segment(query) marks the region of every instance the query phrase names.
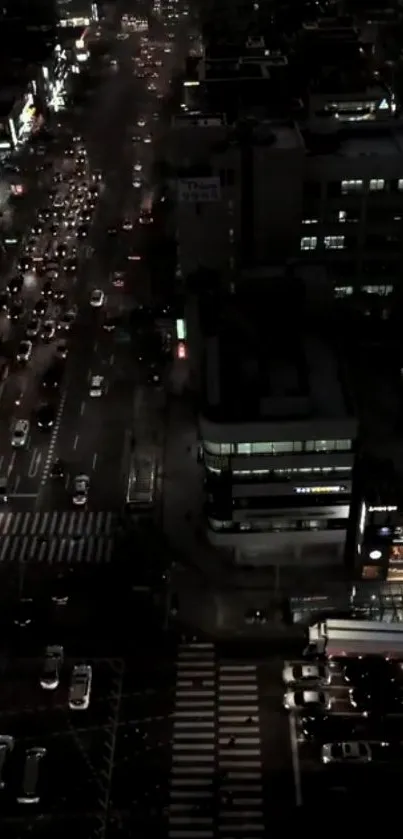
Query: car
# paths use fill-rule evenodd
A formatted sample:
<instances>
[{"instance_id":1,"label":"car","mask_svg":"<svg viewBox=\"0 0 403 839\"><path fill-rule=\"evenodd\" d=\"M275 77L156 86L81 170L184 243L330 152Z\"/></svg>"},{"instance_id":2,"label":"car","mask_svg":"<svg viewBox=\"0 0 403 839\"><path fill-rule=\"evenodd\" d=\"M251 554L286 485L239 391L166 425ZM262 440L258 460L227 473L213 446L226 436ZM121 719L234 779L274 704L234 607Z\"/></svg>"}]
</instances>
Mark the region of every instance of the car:
<instances>
[{"instance_id":1,"label":"car","mask_svg":"<svg viewBox=\"0 0 403 839\"><path fill-rule=\"evenodd\" d=\"M18 804L39 804L40 798L38 792L39 768L41 760L45 757L47 752L46 748L39 748L36 747L26 750L23 774L22 789L20 793L17 797Z\"/></svg>"},{"instance_id":2,"label":"car","mask_svg":"<svg viewBox=\"0 0 403 839\"><path fill-rule=\"evenodd\" d=\"M90 699L92 682L92 667L89 665L76 665L73 669L69 691L68 702L70 710L84 710L88 708L90 703Z\"/></svg>"},{"instance_id":3,"label":"car","mask_svg":"<svg viewBox=\"0 0 403 839\"><path fill-rule=\"evenodd\" d=\"M73 504L76 506L83 506L87 503L88 499L90 481L89 476L83 474L79 474L74 478L73 487Z\"/></svg>"},{"instance_id":4,"label":"car","mask_svg":"<svg viewBox=\"0 0 403 839\"><path fill-rule=\"evenodd\" d=\"M122 225L122 230L125 231L131 231L133 228L133 224L131 220L132 219L127 218L123 220Z\"/></svg>"},{"instance_id":5,"label":"car","mask_svg":"<svg viewBox=\"0 0 403 839\"><path fill-rule=\"evenodd\" d=\"M13 619L14 625L20 628L25 629L29 627L33 623L34 607L34 602L32 598L28 597L21 597L16 604Z\"/></svg>"},{"instance_id":6,"label":"car","mask_svg":"<svg viewBox=\"0 0 403 839\"><path fill-rule=\"evenodd\" d=\"M143 137L143 143L147 144L151 144L152 140L152 138L150 134L148 134Z\"/></svg>"},{"instance_id":7,"label":"car","mask_svg":"<svg viewBox=\"0 0 403 839\"><path fill-rule=\"evenodd\" d=\"M50 342L53 338L55 334L56 330L56 326L54 320L46 320L43 324L41 332L41 336L42 340L46 342Z\"/></svg>"},{"instance_id":8,"label":"car","mask_svg":"<svg viewBox=\"0 0 403 839\"><path fill-rule=\"evenodd\" d=\"M62 382L64 371L64 363L56 358L44 374L42 378L42 387L47 390L55 390L60 387Z\"/></svg>"},{"instance_id":9,"label":"car","mask_svg":"<svg viewBox=\"0 0 403 839\"><path fill-rule=\"evenodd\" d=\"M378 681L377 683L368 684L364 682L357 687L349 689L349 697L351 706L357 710L364 717L375 716L382 717L389 713L401 713L403 708L403 694L401 694L395 685L387 682Z\"/></svg>"},{"instance_id":10,"label":"car","mask_svg":"<svg viewBox=\"0 0 403 839\"><path fill-rule=\"evenodd\" d=\"M152 224L154 220L152 215L151 212L143 211L140 214L139 219L139 223L142 225L150 225Z\"/></svg>"},{"instance_id":11,"label":"car","mask_svg":"<svg viewBox=\"0 0 403 839\"><path fill-rule=\"evenodd\" d=\"M66 332L70 330L74 322L76 315L71 312L73 311L68 310L62 314L58 322L57 329Z\"/></svg>"},{"instance_id":12,"label":"car","mask_svg":"<svg viewBox=\"0 0 403 839\"><path fill-rule=\"evenodd\" d=\"M69 273L73 273L77 271L78 264L77 259L76 257L71 257L67 259L66 260L63 267L65 271Z\"/></svg>"},{"instance_id":13,"label":"car","mask_svg":"<svg viewBox=\"0 0 403 839\"><path fill-rule=\"evenodd\" d=\"M7 291L3 292L0 292L0 310L4 312L8 310L10 299L9 295Z\"/></svg>"},{"instance_id":14,"label":"car","mask_svg":"<svg viewBox=\"0 0 403 839\"><path fill-rule=\"evenodd\" d=\"M360 764L369 764L372 760L372 752L370 744L366 741L346 741L344 742L335 742L323 744L321 750L321 759L324 764L341 763L351 764L355 765Z\"/></svg>"},{"instance_id":15,"label":"car","mask_svg":"<svg viewBox=\"0 0 403 839\"><path fill-rule=\"evenodd\" d=\"M29 340L22 340L19 345L17 351L16 358L17 362L27 362L31 359L33 348L33 343Z\"/></svg>"},{"instance_id":16,"label":"car","mask_svg":"<svg viewBox=\"0 0 403 839\"><path fill-rule=\"evenodd\" d=\"M133 188L138 189L140 189L142 186L142 182L140 178L137 177L133 179L132 184Z\"/></svg>"},{"instance_id":17,"label":"car","mask_svg":"<svg viewBox=\"0 0 403 839\"><path fill-rule=\"evenodd\" d=\"M67 299L67 296L65 291L58 289L60 290L55 290L53 297L54 302L56 302L60 305L61 304L65 304Z\"/></svg>"},{"instance_id":18,"label":"car","mask_svg":"<svg viewBox=\"0 0 403 839\"><path fill-rule=\"evenodd\" d=\"M289 664L284 667L282 676L284 684L303 683L311 683L330 684L331 680L331 672L330 668L323 664L319 664L302 663L300 664Z\"/></svg>"},{"instance_id":19,"label":"car","mask_svg":"<svg viewBox=\"0 0 403 839\"><path fill-rule=\"evenodd\" d=\"M137 172L141 172L143 167L142 168L142 164L140 162L136 162L133 167L134 171Z\"/></svg>"},{"instance_id":20,"label":"car","mask_svg":"<svg viewBox=\"0 0 403 839\"><path fill-rule=\"evenodd\" d=\"M245 623L253 625L262 625L267 623L268 619L268 615L267 610L259 608L253 607L248 609L245 613ZM150 383L159 383L160 379L157 369L155 364L151 364L149 370L148 379Z\"/></svg>"},{"instance_id":21,"label":"car","mask_svg":"<svg viewBox=\"0 0 403 839\"><path fill-rule=\"evenodd\" d=\"M49 279L47 280L46 280L42 287L41 294L44 299L49 300L53 297L53 291L54 293L53 285L52 281Z\"/></svg>"},{"instance_id":22,"label":"car","mask_svg":"<svg viewBox=\"0 0 403 839\"><path fill-rule=\"evenodd\" d=\"M34 316L35 314L38 318L44 316L46 312L47 308L47 303L43 300L39 300L34 306L33 310Z\"/></svg>"},{"instance_id":23,"label":"car","mask_svg":"<svg viewBox=\"0 0 403 839\"><path fill-rule=\"evenodd\" d=\"M29 420L23 419L19 419L15 424L14 428L12 433L11 442L12 447L17 448L21 448L25 446L27 442L29 434L30 429L30 425Z\"/></svg>"},{"instance_id":24,"label":"car","mask_svg":"<svg viewBox=\"0 0 403 839\"><path fill-rule=\"evenodd\" d=\"M7 759L13 750L14 746L14 737L10 735L6 735L2 734L0 737L0 790L4 789L6 785L4 778L4 772L7 761Z\"/></svg>"},{"instance_id":25,"label":"car","mask_svg":"<svg viewBox=\"0 0 403 839\"><path fill-rule=\"evenodd\" d=\"M51 471L50 473L52 478L63 478L65 474L65 466L63 462L59 457L53 463L51 467Z\"/></svg>"},{"instance_id":26,"label":"car","mask_svg":"<svg viewBox=\"0 0 403 839\"><path fill-rule=\"evenodd\" d=\"M51 645L46 647L44 657L42 672L40 678L40 686L46 690L54 690L58 687L60 679L60 670L63 662L64 654L63 646L58 645Z\"/></svg>"},{"instance_id":27,"label":"car","mask_svg":"<svg viewBox=\"0 0 403 839\"><path fill-rule=\"evenodd\" d=\"M124 286L124 279L125 275L124 272L120 271L115 271L112 276L112 283L115 288L123 288Z\"/></svg>"},{"instance_id":28,"label":"car","mask_svg":"<svg viewBox=\"0 0 403 839\"><path fill-rule=\"evenodd\" d=\"M15 277L9 281L7 287L7 291L10 296L20 296L23 286L23 277Z\"/></svg>"},{"instance_id":29,"label":"car","mask_svg":"<svg viewBox=\"0 0 403 839\"><path fill-rule=\"evenodd\" d=\"M109 236L116 236L118 232L118 230L117 226L110 226L107 228L107 232Z\"/></svg>"},{"instance_id":30,"label":"car","mask_svg":"<svg viewBox=\"0 0 403 839\"><path fill-rule=\"evenodd\" d=\"M18 270L24 273L33 270L33 259L29 256L22 256L18 262Z\"/></svg>"},{"instance_id":31,"label":"car","mask_svg":"<svg viewBox=\"0 0 403 839\"><path fill-rule=\"evenodd\" d=\"M68 352L68 346L66 341L62 339L57 342L56 349L56 358L64 360L67 358Z\"/></svg>"},{"instance_id":32,"label":"car","mask_svg":"<svg viewBox=\"0 0 403 839\"><path fill-rule=\"evenodd\" d=\"M119 322L119 321L118 317L110 315L106 317L104 322L103 325L103 329L107 332L113 332L116 328Z\"/></svg>"},{"instance_id":33,"label":"car","mask_svg":"<svg viewBox=\"0 0 403 839\"><path fill-rule=\"evenodd\" d=\"M132 142L134 143L140 143L142 138L140 134L133 134L132 137Z\"/></svg>"},{"instance_id":34,"label":"car","mask_svg":"<svg viewBox=\"0 0 403 839\"><path fill-rule=\"evenodd\" d=\"M32 339L37 337L39 333L40 327L40 322L38 318L32 317L28 322L26 329L26 334L29 339Z\"/></svg>"},{"instance_id":35,"label":"car","mask_svg":"<svg viewBox=\"0 0 403 839\"><path fill-rule=\"evenodd\" d=\"M89 392L90 397L101 397L103 393L104 387L104 376L96 375L91 376Z\"/></svg>"},{"instance_id":36,"label":"car","mask_svg":"<svg viewBox=\"0 0 403 839\"><path fill-rule=\"evenodd\" d=\"M89 234L89 228L88 224L82 223L81 222L77 228L77 237L81 239L87 238Z\"/></svg>"},{"instance_id":37,"label":"car","mask_svg":"<svg viewBox=\"0 0 403 839\"><path fill-rule=\"evenodd\" d=\"M140 127L145 127L146 124L146 120L143 118L145 117L140 117L137 121L137 126Z\"/></svg>"},{"instance_id":38,"label":"car","mask_svg":"<svg viewBox=\"0 0 403 839\"><path fill-rule=\"evenodd\" d=\"M283 705L286 710L299 710L307 712L308 708L311 713L328 711L331 707L332 703L332 699L327 692L319 690L289 690L284 694Z\"/></svg>"},{"instance_id":39,"label":"car","mask_svg":"<svg viewBox=\"0 0 403 839\"><path fill-rule=\"evenodd\" d=\"M56 411L54 406L48 403L44 403L36 410L35 417L37 426L40 430L47 431L51 430L54 426L56 419Z\"/></svg>"},{"instance_id":40,"label":"car","mask_svg":"<svg viewBox=\"0 0 403 839\"><path fill-rule=\"evenodd\" d=\"M100 289L95 289L91 292L90 299L90 305L97 308L103 306L105 300L105 296L104 292Z\"/></svg>"},{"instance_id":41,"label":"car","mask_svg":"<svg viewBox=\"0 0 403 839\"><path fill-rule=\"evenodd\" d=\"M24 313L24 306L22 301L15 301L10 307L7 313L7 318L13 322L17 321L21 318Z\"/></svg>"},{"instance_id":42,"label":"car","mask_svg":"<svg viewBox=\"0 0 403 839\"><path fill-rule=\"evenodd\" d=\"M64 572L60 572L56 577L51 580L50 585L50 598L52 603L57 607L62 607L68 604L71 588L72 575L74 579L73 569L71 567Z\"/></svg>"},{"instance_id":43,"label":"car","mask_svg":"<svg viewBox=\"0 0 403 839\"><path fill-rule=\"evenodd\" d=\"M379 680L391 682L395 682L397 675L397 668L395 662L384 658L380 656L366 656L362 658L348 660L343 668L343 677L346 682L353 685L359 685L365 682L377 681Z\"/></svg>"}]
</instances>

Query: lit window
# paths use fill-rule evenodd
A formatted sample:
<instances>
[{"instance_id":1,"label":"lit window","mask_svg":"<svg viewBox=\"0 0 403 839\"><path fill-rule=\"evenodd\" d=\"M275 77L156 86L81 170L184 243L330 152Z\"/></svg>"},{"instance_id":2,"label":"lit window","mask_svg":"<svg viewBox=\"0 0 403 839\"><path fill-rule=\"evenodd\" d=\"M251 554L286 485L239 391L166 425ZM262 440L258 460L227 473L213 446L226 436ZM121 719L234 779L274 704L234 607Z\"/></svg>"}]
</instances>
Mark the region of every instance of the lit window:
<instances>
[{"instance_id":1,"label":"lit window","mask_svg":"<svg viewBox=\"0 0 403 839\"><path fill-rule=\"evenodd\" d=\"M324 241L325 249L343 249L345 246L345 236L339 235L333 236L325 236Z\"/></svg>"},{"instance_id":2,"label":"lit window","mask_svg":"<svg viewBox=\"0 0 403 839\"><path fill-rule=\"evenodd\" d=\"M343 298L353 294L353 287L351 286L336 286L334 289L334 296L337 298Z\"/></svg>"},{"instance_id":3,"label":"lit window","mask_svg":"<svg viewBox=\"0 0 403 839\"><path fill-rule=\"evenodd\" d=\"M382 191L385 187L385 180L383 179L370 179L369 183L369 187L370 191Z\"/></svg>"},{"instance_id":4,"label":"lit window","mask_svg":"<svg viewBox=\"0 0 403 839\"><path fill-rule=\"evenodd\" d=\"M309 218L307 219L302 219L302 224L307 225L311 225L316 224L318 223L318 219L314 218Z\"/></svg>"},{"instance_id":5,"label":"lit window","mask_svg":"<svg viewBox=\"0 0 403 839\"><path fill-rule=\"evenodd\" d=\"M246 455L250 455L252 452L252 447L251 443L238 443L237 446L237 453L239 454Z\"/></svg>"},{"instance_id":6,"label":"lit window","mask_svg":"<svg viewBox=\"0 0 403 839\"><path fill-rule=\"evenodd\" d=\"M398 189L399 191L403 191L403 178L398 180Z\"/></svg>"},{"instance_id":7,"label":"lit window","mask_svg":"<svg viewBox=\"0 0 403 839\"><path fill-rule=\"evenodd\" d=\"M341 183L341 190L343 194L347 194L353 192L360 192L363 187L363 180L359 179L353 179L351 180L343 180Z\"/></svg>"},{"instance_id":8,"label":"lit window","mask_svg":"<svg viewBox=\"0 0 403 839\"><path fill-rule=\"evenodd\" d=\"M292 453L294 449L294 445L293 442L288 442L281 441L273 443L273 454L279 454Z\"/></svg>"},{"instance_id":9,"label":"lit window","mask_svg":"<svg viewBox=\"0 0 403 839\"><path fill-rule=\"evenodd\" d=\"M340 210L338 214L338 221L343 223L346 222L347 218L347 212L343 210Z\"/></svg>"},{"instance_id":10,"label":"lit window","mask_svg":"<svg viewBox=\"0 0 403 839\"><path fill-rule=\"evenodd\" d=\"M302 237L300 243L300 249L303 250L312 250L316 249L318 241L318 238L315 236L305 236L307 237Z\"/></svg>"}]
</instances>

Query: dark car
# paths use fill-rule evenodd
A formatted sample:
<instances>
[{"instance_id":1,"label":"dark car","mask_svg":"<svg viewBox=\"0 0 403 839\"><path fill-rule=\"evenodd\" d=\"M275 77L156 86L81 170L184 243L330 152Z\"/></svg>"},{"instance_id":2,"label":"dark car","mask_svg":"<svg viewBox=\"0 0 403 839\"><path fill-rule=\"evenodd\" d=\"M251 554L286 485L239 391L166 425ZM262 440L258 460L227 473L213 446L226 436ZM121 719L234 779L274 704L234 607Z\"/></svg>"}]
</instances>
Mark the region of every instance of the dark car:
<instances>
[{"instance_id":1,"label":"dark car","mask_svg":"<svg viewBox=\"0 0 403 839\"><path fill-rule=\"evenodd\" d=\"M43 300L39 300L34 306L33 313L39 317L43 317L45 314L47 309L47 305L45 301Z\"/></svg>"},{"instance_id":2,"label":"dark car","mask_svg":"<svg viewBox=\"0 0 403 839\"><path fill-rule=\"evenodd\" d=\"M13 277L9 282L7 288L8 293L13 296L19 295L23 287L23 277Z\"/></svg>"},{"instance_id":3,"label":"dark car","mask_svg":"<svg viewBox=\"0 0 403 839\"><path fill-rule=\"evenodd\" d=\"M18 270L25 272L31 270L33 266L33 261L32 257L26 256L25 257L21 257L21 258L18 263Z\"/></svg>"},{"instance_id":4,"label":"dark car","mask_svg":"<svg viewBox=\"0 0 403 839\"><path fill-rule=\"evenodd\" d=\"M89 226L86 224L80 224L77 229L77 237L81 239L87 238L89 233Z\"/></svg>"},{"instance_id":5,"label":"dark car","mask_svg":"<svg viewBox=\"0 0 403 839\"><path fill-rule=\"evenodd\" d=\"M51 217L51 210L48 208L40 208L37 214L39 219L41 220L48 221Z\"/></svg>"},{"instance_id":6,"label":"dark car","mask_svg":"<svg viewBox=\"0 0 403 839\"><path fill-rule=\"evenodd\" d=\"M50 473L52 478L63 478L65 474L65 466L62 460L58 458L59 459L56 459L52 465L51 469L51 473Z\"/></svg>"},{"instance_id":7,"label":"dark car","mask_svg":"<svg viewBox=\"0 0 403 839\"><path fill-rule=\"evenodd\" d=\"M47 431L51 430L55 424L56 414L56 410L54 406L49 404L42 404L37 410L35 416L37 427L42 430Z\"/></svg>"},{"instance_id":8,"label":"dark car","mask_svg":"<svg viewBox=\"0 0 403 839\"><path fill-rule=\"evenodd\" d=\"M55 290L53 294L53 300L58 303L62 304L66 303L67 297L66 293L63 291L59 289L60 290Z\"/></svg>"},{"instance_id":9,"label":"dark car","mask_svg":"<svg viewBox=\"0 0 403 839\"><path fill-rule=\"evenodd\" d=\"M67 256L67 246L65 245L59 245L56 249L55 253L57 258L59 259L64 258Z\"/></svg>"},{"instance_id":10,"label":"dark car","mask_svg":"<svg viewBox=\"0 0 403 839\"><path fill-rule=\"evenodd\" d=\"M352 685L359 686L365 684L369 686L381 682L391 683L395 682L398 675L395 662L386 659L380 656L367 656L360 659L352 659L347 662L343 669L343 676L346 682Z\"/></svg>"},{"instance_id":11,"label":"dark car","mask_svg":"<svg viewBox=\"0 0 403 839\"><path fill-rule=\"evenodd\" d=\"M5 311L7 311L9 304L9 296L7 292L1 292L0 295L0 310Z\"/></svg>"},{"instance_id":12,"label":"dark car","mask_svg":"<svg viewBox=\"0 0 403 839\"><path fill-rule=\"evenodd\" d=\"M44 283L44 284L41 291L41 295L46 299L50 299L52 298L54 293L53 284L50 280L49 280Z\"/></svg>"},{"instance_id":13,"label":"dark car","mask_svg":"<svg viewBox=\"0 0 403 839\"><path fill-rule=\"evenodd\" d=\"M117 226L109 226L107 230L108 235L111 236L115 236L118 234L118 230Z\"/></svg>"},{"instance_id":14,"label":"dark car","mask_svg":"<svg viewBox=\"0 0 403 839\"><path fill-rule=\"evenodd\" d=\"M14 322L18 320L23 315L24 311L24 307L22 301L16 301L10 306L7 317Z\"/></svg>"},{"instance_id":15,"label":"dark car","mask_svg":"<svg viewBox=\"0 0 403 839\"><path fill-rule=\"evenodd\" d=\"M108 332L111 332L115 330L118 325L120 321L118 317L116 316L111 315L106 317L103 324L103 329Z\"/></svg>"},{"instance_id":16,"label":"dark car","mask_svg":"<svg viewBox=\"0 0 403 839\"><path fill-rule=\"evenodd\" d=\"M64 364L61 360L57 360L50 366L43 376L42 381L42 388L49 390L55 390L60 387L62 382L64 371Z\"/></svg>"},{"instance_id":17,"label":"dark car","mask_svg":"<svg viewBox=\"0 0 403 839\"><path fill-rule=\"evenodd\" d=\"M21 628L28 628L32 623L34 615L34 604L32 598L21 598L16 605L14 610L13 621L15 625Z\"/></svg>"},{"instance_id":18,"label":"dark car","mask_svg":"<svg viewBox=\"0 0 403 839\"><path fill-rule=\"evenodd\" d=\"M77 271L77 259L76 257L72 257L68 259L67 259L64 265L65 270L72 273Z\"/></svg>"}]
</instances>

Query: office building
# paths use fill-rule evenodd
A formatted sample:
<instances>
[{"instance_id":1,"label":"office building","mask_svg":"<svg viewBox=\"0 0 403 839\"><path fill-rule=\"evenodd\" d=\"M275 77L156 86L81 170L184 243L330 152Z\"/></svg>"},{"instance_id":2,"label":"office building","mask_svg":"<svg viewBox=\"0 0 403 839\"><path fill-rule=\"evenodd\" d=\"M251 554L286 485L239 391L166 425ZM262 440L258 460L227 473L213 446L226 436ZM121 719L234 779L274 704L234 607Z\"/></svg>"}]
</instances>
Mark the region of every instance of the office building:
<instances>
[{"instance_id":1,"label":"office building","mask_svg":"<svg viewBox=\"0 0 403 839\"><path fill-rule=\"evenodd\" d=\"M326 337L327 321L323 316L321 326L304 327L303 294L298 281L285 277L266 277L265 284L247 277L244 287L233 294L210 299L206 312L200 314L200 340L202 366L201 409L199 427L206 477L206 514L208 538L213 545L233 550L236 561L275 564L342 564L349 522L357 426L336 354ZM189 348L191 352L193 325L189 322Z\"/></svg>"}]
</instances>

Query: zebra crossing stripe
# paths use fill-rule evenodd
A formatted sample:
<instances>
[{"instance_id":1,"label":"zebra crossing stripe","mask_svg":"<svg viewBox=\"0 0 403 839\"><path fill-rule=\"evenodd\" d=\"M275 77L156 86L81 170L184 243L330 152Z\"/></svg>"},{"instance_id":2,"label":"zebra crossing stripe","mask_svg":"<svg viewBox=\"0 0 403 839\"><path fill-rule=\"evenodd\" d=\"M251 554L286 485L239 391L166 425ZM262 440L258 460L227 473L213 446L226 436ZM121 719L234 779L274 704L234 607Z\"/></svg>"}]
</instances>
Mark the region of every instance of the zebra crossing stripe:
<instances>
[{"instance_id":1,"label":"zebra crossing stripe","mask_svg":"<svg viewBox=\"0 0 403 839\"><path fill-rule=\"evenodd\" d=\"M82 538L77 540L68 539L21 536L6 536L0 539L0 563L10 563L14 562L23 563L60 564L58 563L73 564L87 563L98 564L111 563L113 554L114 540L108 536Z\"/></svg>"},{"instance_id":2,"label":"zebra crossing stripe","mask_svg":"<svg viewBox=\"0 0 403 839\"><path fill-rule=\"evenodd\" d=\"M258 836L264 832L264 818L262 804L262 776L261 743L259 720L257 669L255 665L229 665L219 665L218 676L218 705L217 709L218 725L218 769L223 780L220 785L220 800L218 820L218 832L225 839L226 833L229 838L241 833L243 837Z\"/></svg>"},{"instance_id":3,"label":"zebra crossing stripe","mask_svg":"<svg viewBox=\"0 0 403 839\"><path fill-rule=\"evenodd\" d=\"M215 652L213 644L193 642L181 645L178 651L177 660L177 678L176 685L170 787L169 827L168 836L172 839L213 839L214 835L213 817L208 812L213 793L213 784L216 766L215 710L216 684ZM195 810L195 805L200 808L200 813ZM205 804L208 810L203 810Z\"/></svg>"},{"instance_id":4,"label":"zebra crossing stripe","mask_svg":"<svg viewBox=\"0 0 403 839\"><path fill-rule=\"evenodd\" d=\"M112 535L115 525L115 516L110 512L73 511L66 512L55 511L49 512L0 512L0 536L57 536L61 537L74 536L88 537L93 536L105 536Z\"/></svg>"}]
</instances>

